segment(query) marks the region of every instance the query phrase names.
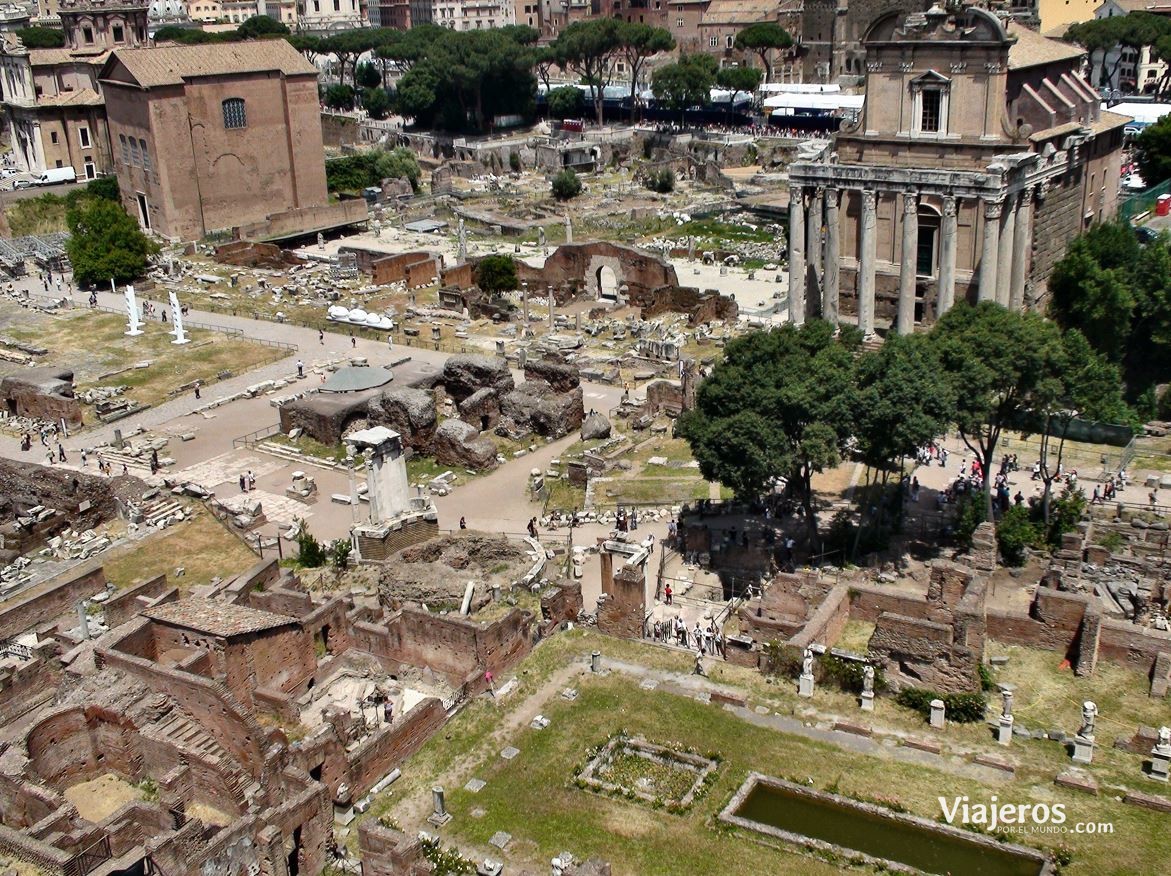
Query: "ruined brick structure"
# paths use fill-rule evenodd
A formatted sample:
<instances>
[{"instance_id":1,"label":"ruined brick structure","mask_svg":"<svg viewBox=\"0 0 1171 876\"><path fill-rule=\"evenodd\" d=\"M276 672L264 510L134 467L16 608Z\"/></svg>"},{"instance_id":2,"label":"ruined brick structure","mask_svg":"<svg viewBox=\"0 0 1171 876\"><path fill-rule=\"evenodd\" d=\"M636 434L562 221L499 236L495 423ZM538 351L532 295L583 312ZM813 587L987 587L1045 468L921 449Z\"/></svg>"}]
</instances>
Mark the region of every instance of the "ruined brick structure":
<instances>
[{"instance_id":1,"label":"ruined brick structure","mask_svg":"<svg viewBox=\"0 0 1171 876\"><path fill-rule=\"evenodd\" d=\"M71 370L48 366L21 370L21 373L6 376L0 379L0 405L4 406L8 416L36 418L55 423L63 419L70 426L80 426L82 422L82 412L80 403L74 396L73 374Z\"/></svg>"},{"instance_id":2,"label":"ruined brick structure","mask_svg":"<svg viewBox=\"0 0 1171 876\"><path fill-rule=\"evenodd\" d=\"M626 286L630 296L646 295L662 287L678 287L678 278L673 267L658 256L620 244L600 241L584 243L564 244L556 248L539 270L518 262L518 280L528 283L533 294L544 295L547 287L552 286L558 304L564 304L581 294L594 298L616 298L619 288Z\"/></svg>"}]
</instances>

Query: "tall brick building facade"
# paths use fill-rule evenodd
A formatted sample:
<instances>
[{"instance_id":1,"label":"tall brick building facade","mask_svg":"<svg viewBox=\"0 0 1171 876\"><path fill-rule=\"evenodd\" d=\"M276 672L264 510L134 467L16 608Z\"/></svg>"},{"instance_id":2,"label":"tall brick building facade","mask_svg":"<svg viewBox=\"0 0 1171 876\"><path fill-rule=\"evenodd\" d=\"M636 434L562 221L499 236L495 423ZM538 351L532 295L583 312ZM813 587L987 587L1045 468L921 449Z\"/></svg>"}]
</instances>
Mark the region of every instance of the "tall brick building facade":
<instances>
[{"instance_id":1,"label":"tall brick building facade","mask_svg":"<svg viewBox=\"0 0 1171 876\"><path fill-rule=\"evenodd\" d=\"M105 94L110 141L124 206L147 229L173 240L195 240L209 233L259 221L272 214L327 204L316 69L284 40L115 51L102 69L101 82Z\"/></svg>"}]
</instances>

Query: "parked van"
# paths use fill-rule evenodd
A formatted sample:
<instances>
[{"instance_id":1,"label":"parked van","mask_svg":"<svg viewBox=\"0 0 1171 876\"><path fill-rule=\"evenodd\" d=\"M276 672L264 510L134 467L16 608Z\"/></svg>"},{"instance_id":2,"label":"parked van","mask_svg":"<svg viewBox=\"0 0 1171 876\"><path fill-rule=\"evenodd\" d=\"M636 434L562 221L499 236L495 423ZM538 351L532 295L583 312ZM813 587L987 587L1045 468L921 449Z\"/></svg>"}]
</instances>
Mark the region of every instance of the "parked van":
<instances>
[{"instance_id":1,"label":"parked van","mask_svg":"<svg viewBox=\"0 0 1171 876\"><path fill-rule=\"evenodd\" d=\"M33 184L39 186L45 186L66 183L74 183L77 179L75 170L71 167L64 167L60 168L54 168L46 170L35 179Z\"/></svg>"}]
</instances>

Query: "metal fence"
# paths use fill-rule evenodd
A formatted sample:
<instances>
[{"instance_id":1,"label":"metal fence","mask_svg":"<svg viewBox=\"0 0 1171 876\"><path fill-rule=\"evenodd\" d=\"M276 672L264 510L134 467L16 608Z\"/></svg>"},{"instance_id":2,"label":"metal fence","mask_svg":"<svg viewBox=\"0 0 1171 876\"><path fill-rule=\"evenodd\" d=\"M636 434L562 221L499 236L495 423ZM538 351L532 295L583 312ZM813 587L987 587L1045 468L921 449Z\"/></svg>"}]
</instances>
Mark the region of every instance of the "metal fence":
<instances>
[{"instance_id":1,"label":"metal fence","mask_svg":"<svg viewBox=\"0 0 1171 876\"><path fill-rule=\"evenodd\" d=\"M233 439L232 444L234 449L242 447L250 447L265 439L281 432L280 424L276 423L238 437Z\"/></svg>"},{"instance_id":2,"label":"metal fence","mask_svg":"<svg viewBox=\"0 0 1171 876\"><path fill-rule=\"evenodd\" d=\"M1132 222L1135 217L1154 210L1157 198L1161 195L1171 193L1171 180L1167 180L1145 191L1132 195L1120 204L1118 212L1120 219L1125 222Z\"/></svg>"}]
</instances>

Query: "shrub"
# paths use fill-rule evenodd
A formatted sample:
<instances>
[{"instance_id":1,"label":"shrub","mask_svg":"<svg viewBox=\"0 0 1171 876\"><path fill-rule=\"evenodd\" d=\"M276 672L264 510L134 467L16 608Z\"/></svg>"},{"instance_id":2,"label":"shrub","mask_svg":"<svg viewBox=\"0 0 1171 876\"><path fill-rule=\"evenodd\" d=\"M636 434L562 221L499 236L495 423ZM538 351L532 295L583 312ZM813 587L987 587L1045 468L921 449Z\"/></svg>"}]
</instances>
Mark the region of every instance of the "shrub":
<instances>
[{"instance_id":1,"label":"shrub","mask_svg":"<svg viewBox=\"0 0 1171 876\"><path fill-rule=\"evenodd\" d=\"M976 723L984 720L987 702L983 693L942 694L919 688L905 688L896 695L896 702L921 714L927 718L930 714L932 700L939 699L944 702L947 719L957 723Z\"/></svg>"},{"instance_id":2,"label":"shrub","mask_svg":"<svg viewBox=\"0 0 1171 876\"><path fill-rule=\"evenodd\" d=\"M509 163L511 171L519 173L522 169L521 159L519 153L513 150L509 155Z\"/></svg>"},{"instance_id":3,"label":"shrub","mask_svg":"<svg viewBox=\"0 0 1171 876\"><path fill-rule=\"evenodd\" d=\"M953 531L956 542L962 549L969 549L972 545L972 539L975 529L985 520L986 514L985 499L983 493L968 493L958 504L956 518Z\"/></svg>"},{"instance_id":4,"label":"shrub","mask_svg":"<svg viewBox=\"0 0 1171 876\"><path fill-rule=\"evenodd\" d=\"M763 650L767 660L767 672L775 677L795 678L801 673L803 655L801 649L775 641L765 643Z\"/></svg>"},{"instance_id":5,"label":"shrub","mask_svg":"<svg viewBox=\"0 0 1171 876\"><path fill-rule=\"evenodd\" d=\"M665 194L674 191L675 185L675 177L673 172L668 168L664 168L652 173L648 175L645 181L647 188L655 192Z\"/></svg>"},{"instance_id":6,"label":"shrub","mask_svg":"<svg viewBox=\"0 0 1171 876\"><path fill-rule=\"evenodd\" d=\"M482 291L490 295L495 295L517 289L518 279L515 260L510 256L498 254L484 257L476 266L475 273L476 283Z\"/></svg>"},{"instance_id":7,"label":"shrub","mask_svg":"<svg viewBox=\"0 0 1171 876\"><path fill-rule=\"evenodd\" d=\"M1004 513L996 527L997 541L1001 556L1007 565L1017 567L1024 565L1026 548L1038 546L1042 540L1042 529L1031 519L1029 509L1023 506L1014 505Z\"/></svg>"},{"instance_id":8,"label":"shrub","mask_svg":"<svg viewBox=\"0 0 1171 876\"><path fill-rule=\"evenodd\" d=\"M330 543L328 550L328 555L330 563L336 570L343 571L347 568L349 559L352 549L352 544L349 539L339 538Z\"/></svg>"},{"instance_id":9,"label":"shrub","mask_svg":"<svg viewBox=\"0 0 1171 876\"><path fill-rule=\"evenodd\" d=\"M296 539L299 550L299 561L302 566L308 568L318 568L325 564L327 558L325 549L322 545L308 530L304 519L298 519L293 522L298 526L298 534Z\"/></svg>"},{"instance_id":10,"label":"shrub","mask_svg":"<svg viewBox=\"0 0 1171 876\"><path fill-rule=\"evenodd\" d=\"M558 173L553 179L551 188L553 196L558 200L565 201L572 199L581 193L582 189L581 181L573 170L567 169Z\"/></svg>"},{"instance_id":11,"label":"shrub","mask_svg":"<svg viewBox=\"0 0 1171 876\"><path fill-rule=\"evenodd\" d=\"M861 693L863 689L863 679L865 664L851 660L845 660L827 652L819 656L815 664L820 670L819 674L822 681L832 681L843 691L853 693ZM885 678L880 668L875 666L874 691L885 690L887 686Z\"/></svg>"},{"instance_id":12,"label":"shrub","mask_svg":"<svg viewBox=\"0 0 1171 876\"><path fill-rule=\"evenodd\" d=\"M985 692L993 690L995 684L989 668L982 662L977 665L977 670L980 678L981 688Z\"/></svg>"},{"instance_id":13,"label":"shrub","mask_svg":"<svg viewBox=\"0 0 1171 876\"><path fill-rule=\"evenodd\" d=\"M1071 487L1067 485L1059 497L1051 499L1049 525L1046 538L1050 545L1055 548L1060 546L1063 534L1075 530L1079 521L1087 512L1088 504L1085 494L1080 488Z\"/></svg>"}]
</instances>

